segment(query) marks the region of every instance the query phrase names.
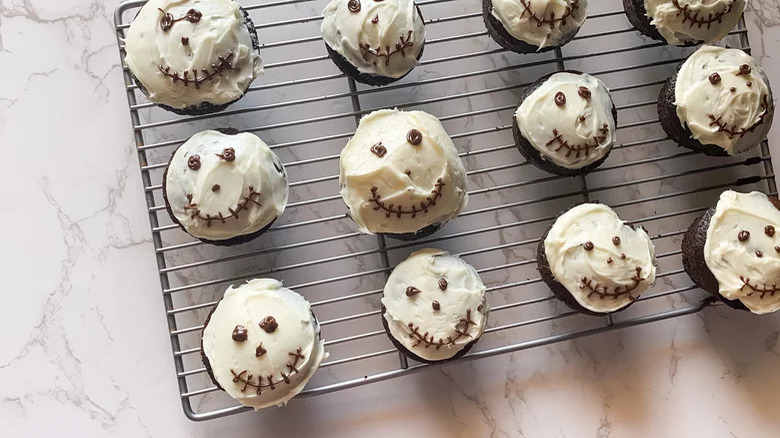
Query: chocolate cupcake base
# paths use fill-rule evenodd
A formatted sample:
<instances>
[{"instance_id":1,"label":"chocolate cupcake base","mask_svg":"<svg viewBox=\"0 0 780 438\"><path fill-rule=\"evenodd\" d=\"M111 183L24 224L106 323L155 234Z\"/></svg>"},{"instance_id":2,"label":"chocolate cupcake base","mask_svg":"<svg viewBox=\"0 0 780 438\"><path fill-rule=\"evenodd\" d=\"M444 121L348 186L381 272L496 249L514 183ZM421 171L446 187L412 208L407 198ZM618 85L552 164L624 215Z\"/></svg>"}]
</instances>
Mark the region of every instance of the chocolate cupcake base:
<instances>
[{"instance_id":1,"label":"chocolate cupcake base","mask_svg":"<svg viewBox=\"0 0 780 438\"><path fill-rule=\"evenodd\" d=\"M431 361L420 357L402 345L391 333L389 327L388 322L384 316L386 312L385 306L382 306L380 316L383 326L388 337L393 344L395 348L409 358L418 362L429 364L444 363L455 360L465 355L480 338L476 339L464 346L465 347L451 357L449 358L437 361Z\"/></svg>"},{"instance_id":2,"label":"chocolate cupcake base","mask_svg":"<svg viewBox=\"0 0 780 438\"><path fill-rule=\"evenodd\" d=\"M740 310L750 311L740 300L730 300L722 296L719 292L719 283L708 267L704 255L704 248L707 237L707 231L709 227L711 218L715 213L717 207L711 207L704 215L696 219L688 229L684 236L682 244L682 260L684 268L691 279L698 287L714 296L732 308Z\"/></svg>"},{"instance_id":3,"label":"chocolate cupcake base","mask_svg":"<svg viewBox=\"0 0 780 438\"><path fill-rule=\"evenodd\" d=\"M539 150L534 147L528 140L524 138L520 130L516 117L512 117L513 126L512 130L515 143L520 152L527 161L546 172L562 176L577 176L584 175L594 170L606 161L610 154L611 150L600 159L590 165L575 169L562 167L551 161L544 159ZM519 107L532 93L546 82L553 75L559 73L568 73L582 75L583 72L575 70L562 70L564 71L551 73L539 79L524 89L517 106ZM617 126L617 111L613 102L612 109L612 115Z\"/></svg>"},{"instance_id":4,"label":"chocolate cupcake base","mask_svg":"<svg viewBox=\"0 0 780 438\"><path fill-rule=\"evenodd\" d=\"M657 105L658 114L661 125L668 136L679 145L684 147L710 156L725 157L729 156L728 152L720 146L714 145L706 145L693 138L693 134L687 126L682 123L677 114L677 108L675 104L675 90L677 77L682 65L682 63L675 71L673 75L666 81L659 94Z\"/></svg>"},{"instance_id":5,"label":"chocolate cupcake base","mask_svg":"<svg viewBox=\"0 0 780 438\"><path fill-rule=\"evenodd\" d=\"M160 103L154 103L161 108L179 115L194 116L216 113L224 110L231 105L245 96L243 95L236 99L223 104L216 104L205 101L199 104L183 108L176 108ZM260 48L259 39L254 25L247 11L241 7L238 7L244 15L246 26L249 32L252 43L252 48L259 53ZM131 77L138 88L148 99L150 94L137 77L131 71ZM244 94L247 92L244 89Z\"/></svg>"}]
</instances>

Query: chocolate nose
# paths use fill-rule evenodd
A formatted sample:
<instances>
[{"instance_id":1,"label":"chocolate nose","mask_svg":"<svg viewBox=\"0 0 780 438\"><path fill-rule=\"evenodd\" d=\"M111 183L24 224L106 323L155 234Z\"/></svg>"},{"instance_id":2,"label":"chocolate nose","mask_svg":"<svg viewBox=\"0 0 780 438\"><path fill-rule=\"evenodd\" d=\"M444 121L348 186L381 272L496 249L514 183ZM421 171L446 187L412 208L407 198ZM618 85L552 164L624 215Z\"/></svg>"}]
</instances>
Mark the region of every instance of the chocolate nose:
<instances>
[{"instance_id":1,"label":"chocolate nose","mask_svg":"<svg viewBox=\"0 0 780 438\"><path fill-rule=\"evenodd\" d=\"M213 184L212 191L214 192L218 192L220 190L220 186L219 184L215 184L214 186Z\"/></svg>"}]
</instances>

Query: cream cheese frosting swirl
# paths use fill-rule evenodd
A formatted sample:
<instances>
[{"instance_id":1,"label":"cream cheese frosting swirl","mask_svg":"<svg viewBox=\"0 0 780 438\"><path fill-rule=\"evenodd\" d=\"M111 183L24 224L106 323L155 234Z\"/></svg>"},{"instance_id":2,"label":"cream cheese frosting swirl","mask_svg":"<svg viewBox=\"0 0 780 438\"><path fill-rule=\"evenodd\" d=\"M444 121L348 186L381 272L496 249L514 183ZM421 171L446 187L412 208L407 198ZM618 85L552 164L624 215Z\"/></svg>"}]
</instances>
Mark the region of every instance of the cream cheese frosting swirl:
<instances>
[{"instance_id":1,"label":"cream cheese frosting swirl","mask_svg":"<svg viewBox=\"0 0 780 438\"><path fill-rule=\"evenodd\" d=\"M238 287L230 286L207 322L202 335L202 347L212 374L217 383L232 397L244 405L252 407L256 410L274 405L282 406L301 391L328 354L324 352L324 344L320 336L320 328L311 311L310 304L300 295L282 286L279 281L271 279L254 279Z\"/></svg>"},{"instance_id":2,"label":"cream cheese frosting swirl","mask_svg":"<svg viewBox=\"0 0 780 438\"><path fill-rule=\"evenodd\" d=\"M450 358L481 336L486 326L489 309L485 296L485 286L474 268L459 258L437 249L423 249L412 254L394 269L385 285L382 303L386 310L383 316L392 336L408 350L421 358L431 362Z\"/></svg>"},{"instance_id":3,"label":"cream cheese frosting swirl","mask_svg":"<svg viewBox=\"0 0 780 438\"><path fill-rule=\"evenodd\" d=\"M607 88L599 79L585 73L579 74L563 72L553 74L529 95L521 104L515 113L515 117L522 136L539 152L542 158L568 169L580 169L598 161L610 152L616 141L616 123L613 113L613 102Z\"/></svg>"},{"instance_id":4,"label":"cream cheese frosting swirl","mask_svg":"<svg viewBox=\"0 0 780 438\"><path fill-rule=\"evenodd\" d=\"M196 133L176 150L166 171L164 185L166 201L171 213L190 235L207 240L223 240L256 232L268 225L284 212L288 197L288 186L285 171L280 160L261 139L250 133L230 135L212 130Z\"/></svg>"},{"instance_id":5,"label":"cream cheese frosting swirl","mask_svg":"<svg viewBox=\"0 0 780 438\"><path fill-rule=\"evenodd\" d=\"M503 26L510 35L518 40L537 46L541 49L550 46L556 46L566 40L582 26L587 16L588 0L492 0L492 9L491 13Z\"/></svg>"},{"instance_id":6,"label":"cream cheese frosting swirl","mask_svg":"<svg viewBox=\"0 0 780 438\"><path fill-rule=\"evenodd\" d=\"M238 4L231 0L150 0L143 7L129 28L125 41L126 51L125 63L143 86L151 101L178 109L196 106L204 102L220 105L229 103L240 98L256 76L262 72L262 61L258 52L253 46L252 37L247 27L245 16Z\"/></svg>"},{"instance_id":7,"label":"cream cheese frosting swirl","mask_svg":"<svg viewBox=\"0 0 780 438\"><path fill-rule=\"evenodd\" d=\"M332 49L345 58L362 73L394 78L400 78L409 72L417 63L417 57L422 49L425 39L425 30L424 23L413 0L331 0L323 11L324 19L321 26L321 32L324 40Z\"/></svg>"},{"instance_id":8,"label":"cream cheese frosting swirl","mask_svg":"<svg viewBox=\"0 0 780 438\"><path fill-rule=\"evenodd\" d=\"M704 256L707 266L718 281L720 294L729 300L740 300L752 313L765 314L780 310L780 235L776 235L776 231L780 231L780 210L761 192L741 193L729 190L721 194L707 229L707 237L704 247Z\"/></svg>"},{"instance_id":9,"label":"cream cheese frosting swirl","mask_svg":"<svg viewBox=\"0 0 780 438\"><path fill-rule=\"evenodd\" d=\"M552 273L556 281L564 286L582 307L595 313L608 313L622 309L633 302L653 284L656 274L654 245L645 231L640 228L634 228L624 223L611 208L603 204L585 203L572 208L560 216L553 225L544 241L544 249Z\"/></svg>"},{"instance_id":10,"label":"cream cheese frosting swirl","mask_svg":"<svg viewBox=\"0 0 780 438\"><path fill-rule=\"evenodd\" d=\"M430 225L442 224L455 217L465 208L468 198L466 190L466 172L455 146L439 120L430 114L420 111L402 111L385 109L372 112L361 119L358 128L340 154L340 176L341 194L353 219L363 233L391 233L395 234L414 233Z\"/></svg>"},{"instance_id":11,"label":"cream cheese frosting swirl","mask_svg":"<svg viewBox=\"0 0 780 438\"><path fill-rule=\"evenodd\" d=\"M711 144L719 146L731 155L742 153L758 145L767 135L771 127L774 114L773 96L766 74L754 58L740 50L704 45L685 61L677 75L675 89L675 103L678 116L683 125L688 127L696 140L705 145Z\"/></svg>"},{"instance_id":12,"label":"cream cheese frosting swirl","mask_svg":"<svg viewBox=\"0 0 780 438\"><path fill-rule=\"evenodd\" d=\"M644 5L651 22L669 44L676 45L696 44L702 42L712 42L722 39L735 27L745 8L745 0L644 0Z\"/></svg>"}]
</instances>

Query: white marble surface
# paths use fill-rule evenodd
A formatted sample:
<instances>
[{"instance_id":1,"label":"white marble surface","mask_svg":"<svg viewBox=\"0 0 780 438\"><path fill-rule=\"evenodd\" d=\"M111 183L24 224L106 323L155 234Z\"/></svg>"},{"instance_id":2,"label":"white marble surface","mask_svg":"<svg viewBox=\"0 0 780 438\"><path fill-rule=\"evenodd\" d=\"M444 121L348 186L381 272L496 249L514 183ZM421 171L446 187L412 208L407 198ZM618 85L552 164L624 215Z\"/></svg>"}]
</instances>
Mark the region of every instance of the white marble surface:
<instances>
[{"instance_id":1,"label":"white marble surface","mask_svg":"<svg viewBox=\"0 0 780 438\"><path fill-rule=\"evenodd\" d=\"M276 436L571 436L638 436L779 437L780 423L777 396L780 391L780 316L756 317L718 307L696 315L467 364L462 364L351 390L292 402L287 408L259 415L245 414L194 424L182 415L161 305L158 277L113 31L112 16L116 1L50 0L0 0L0 143L5 164L0 200L10 211L0 216L4 311L0 323L0 424L3 436L95 437ZM780 40L780 0L752 0L747 16L754 50L776 83L780 85L780 61L774 56ZM769 140L780 146L780 125Z\"/></svg>"}]
</instances>

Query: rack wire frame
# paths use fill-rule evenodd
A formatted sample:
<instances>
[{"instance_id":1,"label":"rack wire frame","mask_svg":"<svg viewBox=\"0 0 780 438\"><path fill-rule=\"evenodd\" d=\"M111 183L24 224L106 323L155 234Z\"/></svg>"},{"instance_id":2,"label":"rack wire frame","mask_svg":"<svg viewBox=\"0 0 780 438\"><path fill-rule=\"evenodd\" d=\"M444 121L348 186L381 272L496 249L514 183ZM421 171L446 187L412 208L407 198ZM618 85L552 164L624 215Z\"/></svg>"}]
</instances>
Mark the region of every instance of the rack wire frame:
<instances>
[{"instance_id":1,"label":"rack wire frame","mask_svg":"<svg viewBox=\"0 0 780 438\"><path fill-rule=\"evenodd\" d=\"M533 66L551 66L558 71L566 69L568 63L591 56L617 57L628 52L664 46L648 41L627 47L565 56L559 47L553 57L529 62L407 81L380 88L362 88L334 68L332 74L283 81L251 86L248 93L294 86L314 86L325 81L346 80L347 91L248 107L235 105L221 114L172 119L166 113L159 122L142 122L141 113L155 107L143 97L124 63L123 39L136 10L146 1L122 2L115 11L114 20L128 103L143 183L180 396L185 416L198 422L248 410L237 404L207 409L192 401L218 391L205 376L205 369L184 358L200 356L200 346L187 347L186 335L199 333L203 325L184 322L180 317L206 311L216 304L218 297L182 305L173 298L177 293L192 292L256 276L350 260L365 256L379 256L378 268L363 271L356 262L352 273L297 284L293 289L324 285L370 275L386 278L392 268L391 253L421 244L417 243L388 243L380 235L369 249L279 266L269 266L266 270L175 285L170 276L181 271L234 262L286 250L305 249L360 236L356 231L312 240L278 245L180 263L171 255L199 249L203 244L193 239L170 243L163 233L181 233L175 224L166 223L165 206L160 202L161 172L168 160L151 163L149 153L161 149L172 150L185 139L145 142L145 132L217 117L252 114L264 110L293 111L294 106L337 99L350 99L350 112L252 127L249 132L353 118L356 126L361 116L377 108L366 109L361 99L381 91L400 90L442 82L485 76ZM712 180L703 187L654 195L612 204L616 208L662 201L674 197L693 196L734 186L755 187L775 196L777 191L768 144L764 142L755 156L724 161L710 167L651 177L629 179L617 184L589 187L587 177L576 177L578 188L563 193L474 209L465 212L462 216L498 212L565 198L579 198L578 202L588 202L594 193L740 167L750 167L750 174L734 179ZM693 314L718 303L713 298L701 293L696 299L678 299L675 306L619 319L607 315L596 325L575 323L570 331L535 335L526 340L503 339L465 355L459 362L471 361L565 341L610 331ZM514 311L501 325L490 324L483 337L549 323L557 323L577 314L564 308L542 317L522 318L519 310L555 301L538 277L488 287L489 293L527 287L543 292L541 296L492 306L492 312ZM399 352L397 364L388 369L359 365L357 376L323 383L311 383L298 397L320 395L420 372L439 365L414 364ZM493 226L469 228L453 234L442 231L422 243L441 245L455 239L475 239L478 234L549 223L554 217L544 216L510 222L502 221ZM395 105L402 108L521 88L529 83L509 83L495 88L487 88ZM608 162L601 170L618 171L693 156L687 151L618 163ZM330 369L392 355L397 352L392 346L360 354L347 354L322 365ZM561 178L547 175L530 180L517 181L470 190L471 196L553 182ZM302 227L319 227L348 218L344 213L276 225L271 230L291 232ZM669 56L659 60L604 69L599 74L624 74L677 63L683 59ZM313 301L314 309L346 301L367 299L381 294L381 287ZM501 54L504 49L491 49L430 59L428 48L422 64L458 61ZM322 321L322 326L349 325L366 318L380 319L380 309L375 308ZM357 333L328 340L325 345L332 348L384 335L384 330L366 330L361 327ZM534 246L540 239L532 238L460 252L461 257L480 255L524 245ZM299 146L349 138L349 132L275 143L272 148ZM534 259L507 260L479 269L480 275L536 265ZM254 18L258 30L316 22L322 17L306 16L272 22ZM639 302L680 297L698 289L692 284L642 296ZM646 216L642 221L655 221L701 214L707 207L693 207ZM279 0L243 6L247 11L254 12L308 3L317 0ZM514 103L440 117L444 121L498 112L513 112ZM469 170L469 176L519 169L529 164L522 160ZM488 37L484 31L474 31L426 40L427 45ZM454 23L482 18L477 11L428 19L425 24ZM267 69L330 61L323 55L266 64ZM320 42L318 35L264 44L260 50ZM502 144L462 153L462 158L513 151L514 144ZM285 162L286 167L318 164L339 159L337 153ZM338 193L292 202L287 209L340 200ZM511 128L506 124L451 135L455 141ZM337 174L291 182L291 186L304 188L337 180ZM635 32L630 26L580 36L576 39L607 37ZM743 19L732 34L743 50L751 49ZM659 278L685 275L680 262L659 270ZM638 139L620 146L626 148L668 141L665 136ZM684 228L653 234L653 241L681 238ZM659 85L664 81L649 81L612 88L612 92ZM589 21L621 16L624 11L617 9L590 15ZM618 126L624 129L657 125L659 120L642 120ZM620 111L656 104L653 100L619 106ZM675 249L658 255L659 259L676 260L681 251ZM418 0L421 7L454 2L450 0Z\"/></svg>"}]
</instances>

